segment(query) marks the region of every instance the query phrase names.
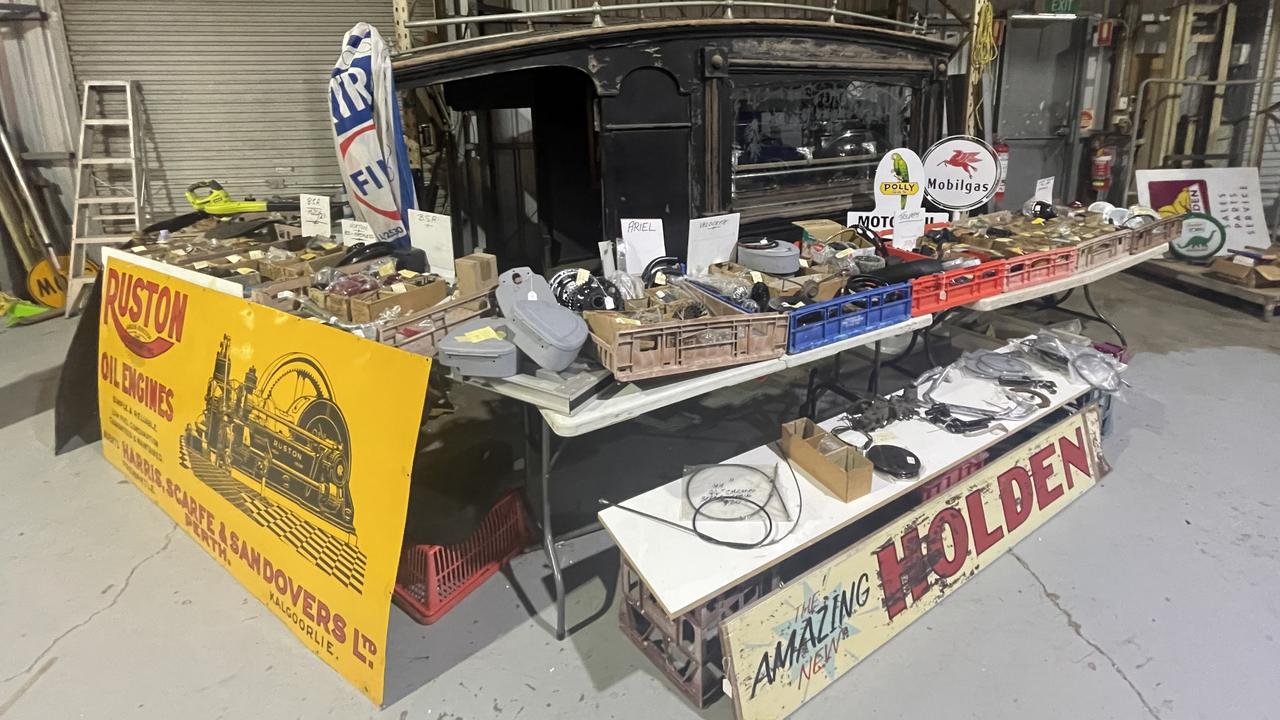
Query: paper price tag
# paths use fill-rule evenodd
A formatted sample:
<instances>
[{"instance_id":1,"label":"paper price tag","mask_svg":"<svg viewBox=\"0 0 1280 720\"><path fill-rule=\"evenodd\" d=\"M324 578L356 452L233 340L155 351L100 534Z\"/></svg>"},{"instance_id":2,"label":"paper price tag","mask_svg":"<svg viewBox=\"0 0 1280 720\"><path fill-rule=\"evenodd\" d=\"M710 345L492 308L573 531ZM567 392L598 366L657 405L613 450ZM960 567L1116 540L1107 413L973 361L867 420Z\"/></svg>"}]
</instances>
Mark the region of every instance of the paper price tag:
<instances>
[{"instance_id":1,"label":"paper price tag","mask_svg":"<svg viewBox=\"0 0 1280 720\"><path fill-rule=\"evenodd\" d=\"M760 272L753 270L749 272L753 283L763 282L762 276Z\"/></svg>"},{"instance_id":2,"label":"paper price tag","mask_svg":"<svg viewBox=\"0 0 1280 720\"><path fill-rule=\"evenodd\" d=\"M489 340L500 340L505 339L491 325L485 327L470 331L459 336L458 339L464 342L473 343L483 342Z\"/></svg>"},{"instance_id":3,"label":"paper price tag","mask_svg":"<svg viewBox=\"0 0 1280 720\"><path fill-rule=\"evenodd\" d=\"M130 251L135 253L140 252L146 250L146 246L142 245L137 245L129 248Z\"/></svg>"},{"instance_id":4,"label":"paper price tag","mask_svg":"<svg viewBox=\"0 0 1280 720\"><path fill-rule=\"evenodd\" d=\"M232 264L241 262L243 259L241 256L234 254L226 256L225 258L227 262Z\"/></svg>"},{"instance_id":5,"label":"paper price tag","mask_svg":"<svg viewBox=\"0 0 1280 720\"><path fill-rule=\"evenodd\" d=\"M667 280L665 273L660 271L655 273L654 280L655 285L665 285Z\"/></svg>"},{"instance_id":6,"label":"paper price tag","mask_svg":"<svg viewBox=\"0 0 1280 720\"><path fill-rule=\"evenodd\" d=\"M398 275L403 278L407 279L411 279L419 276L420 274L414 271L405 269L398 271Z\"/></svg>"},{"instance_id":7,"label":"paper price tag","mask_svg":"<svg viewBox=\"0 0 1280 720\"><path fill-rule=\"evenodd\" d=\"M845 249L838 251L835 256L837 258L844 258L854 254L855 250L854 248L845 248Z\"/></svg>"},{"instance_id":8,"label":"paper price tag","mask_svg":"<svg viewBox=\"0 0 1280 720\"><path fill-rule=\"evenodd\" d=\"M249 275L256 271L251 268L243 267L245 268L237 268L236 272L241 275Z\"/></svg>"},{"instance_id":9,"label":"paper price tag","mask_svg":"<svg viewBox=\"0 0 1280 720\"><path fill-rule=\"evenodd\" d=\"M804 258L800 258L799 263L800 267L805 268L809 268L810 264L808 260Z\"/></svg>"},{"instance_id":10,"label":"paper price tag","mask_svg":"<svg viewBox=\"0 0 1280 720\"><path fill-rule=\"evenodd\" d=\"M262 259L265 255L264 251L258 250L253 250L248 253L249 259L254 260Z\"/></svg>"},{"instance_id":11,"label":"paper price tag","mask_svg":"<svg viewBox=\"0 0 1280 720\"><path fill-rule=\"evenodd\" d=\"M587 282L591 276L590 272L584 268L577 269L575 276L575 282L579 285Z\"/></svg>"},{"instance_id":12,"label":"paper price tag","mask_svg":"<svg viewBox=\"0 0 1280 720\"><path fill-rule=\"evenodd\" d=\"M615 323L621 325L639 326L643 324L638 320L631 318L619 317L615 319Z\"/></svg>"},{"instance_id":13,"label":"paper price tag","mask_svg":"<svg viewBox=\"0 0 1280 720\"><path fill-rule=\"evenodd\" d=\"M1253 258L1239 254L1233 256L1232 260L1234 263L1248 267L1254 267L1257 265L1257 261Z\"/></svg>"},{"instance_id":14,"label":"paper price tag","mask_svg":"<svg viewBox=\"0 0 1280 720\"><path fill-rule=\"evenodd\" d=\"M330 200L327 196L303 194L299 196L302 234L311 237L331 237L331 217Z\"/></svg>"},{"instance_id":15,"label":"paper price tag","mask_svg":"<svg viewBox=\"0 0 1280 720\"><path fill-rule=\"evenodd\" d=\"M206 261L196 261L191 267L196 270L201 270L209 267L210 263Z\"/></svg>"},{"instance_id":16,"label":"paper price tag","mask_svg":"<svg viewBox=\"0 0 1280 720\"><path fill-rule=\"evenodd\" d=\"M406 286L401 282L395 282L390 285L389 288L393 293L400 294L407 292Z\"/></svg>"}]
</instances>

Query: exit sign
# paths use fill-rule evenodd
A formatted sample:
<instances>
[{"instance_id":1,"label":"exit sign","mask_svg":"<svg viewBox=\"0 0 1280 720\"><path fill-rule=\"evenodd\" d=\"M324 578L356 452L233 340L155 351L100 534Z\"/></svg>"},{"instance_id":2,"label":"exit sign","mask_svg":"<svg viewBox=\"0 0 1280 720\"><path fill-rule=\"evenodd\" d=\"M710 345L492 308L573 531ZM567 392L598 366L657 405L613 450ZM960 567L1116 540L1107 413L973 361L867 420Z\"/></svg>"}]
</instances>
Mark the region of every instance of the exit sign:
<instances>
[{"instance_id":1,"label":"exit sign","mask_svg":"<svg viewBox=\"0 0 1280 720\"><path fill-rule=\"evenodd\" d=\"M1080 0L1042 0L1042 12L1051 13L1078 13L1080 10Z\"/></svg>"}]
</instances>

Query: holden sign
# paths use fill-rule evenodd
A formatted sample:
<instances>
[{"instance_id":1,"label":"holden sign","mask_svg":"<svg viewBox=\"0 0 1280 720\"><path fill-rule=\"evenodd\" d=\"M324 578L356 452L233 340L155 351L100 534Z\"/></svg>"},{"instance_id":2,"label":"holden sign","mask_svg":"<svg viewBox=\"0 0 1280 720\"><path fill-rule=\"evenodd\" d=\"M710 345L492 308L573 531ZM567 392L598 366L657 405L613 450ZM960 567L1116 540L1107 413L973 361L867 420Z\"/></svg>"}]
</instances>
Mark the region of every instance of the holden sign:
<instances>
[{"instance_id":1,"label":"holden sign","mask_svg":"<svg viewBox=\"0 0 1280 720\"><path fill-rule=\"evenodd\" d=\"M986 203L994 196L1001 177L999 162L993 147L978 138L967 136L952 136L940 140L929 149L923 159L926 176L925 187L926 198L935 205L948 210L961 211L972 209Z\"/></svg>"}]
</instances>

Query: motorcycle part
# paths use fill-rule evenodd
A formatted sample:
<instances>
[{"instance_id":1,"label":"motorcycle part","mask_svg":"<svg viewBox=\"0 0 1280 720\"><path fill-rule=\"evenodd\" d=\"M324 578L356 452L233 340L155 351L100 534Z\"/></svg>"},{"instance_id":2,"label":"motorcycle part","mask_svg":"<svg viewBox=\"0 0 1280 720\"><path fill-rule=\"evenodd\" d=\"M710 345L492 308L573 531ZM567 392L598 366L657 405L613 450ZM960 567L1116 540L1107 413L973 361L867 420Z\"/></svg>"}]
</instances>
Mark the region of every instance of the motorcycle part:
<instances>
[{"instance_id":1,"label":"motorcycle part","mask_svg":"<svg viewBox=\"0 0 1280 720\"><path fill-rule=\"evenodd\" d=\"M661 256L651 261L640 276L646 288L656 287L659 273L663 274L664 278L682 276L683 272L679 259L673 256Z\"/></svg>"},{"instance_id":2,"label":"motorcycle part","mask_svg":"<svg viewBox=\"0 0 1280 720\"><path fill-rule=\"evenodd\" d=\"M796 246L789 243L767 240L762 243L739 243L737 247L737 257L740 264L750 269L765 273L784 276L796 274L799 270L800 251Z\"/></svg>"},{"instance_id":3,"label":"motorcycle part","mask_svg":"<svg viewBox=\"0 0 1280 720\"><path fill-rule=\"evenodd\" d=\"M937 259L921 259L887 266L883 269L869 274L880 279L888 284L902 282L927 275L943 272L944 268Z\"/></svg>"},{"instance_id":4,"label":"motorcycle part","mask_svg":"<svg viewBox=\"0 0 1280 720\"><path fill-rule=\"evenodd\" d=\"M518 361L517 347L509 340L511 332L506 321L499 318L476 318L459 324L437 345L437 359L445 366L457 369L460 373L467 376L504 378L516 374Z\"/></svg>"},{"instance_id":5,"label":"motorcycle part","mask_svg":"<svg viewBox=\"0 0 1280 720\"><path fill-rule=\"evenodd\" d=\"M1006 387L1006 392L1010 393L1019 394L1030 397L1040 409L1048 408L1051 404L1050 398L1045 394L1027 385L1010 385Z\"/></svg>"},{"instance_id":6,"label":"motorcycle part","mask_svg":"<svg viewBox=\"0 0 1280 720\"><path fill-rule=\"evenodd\" d=\"M865 452L867 459L871 461L875 469L898 479L912 479L919 476L922 465L918 457L907 449L893 445L874 445Z\"/></svg>"},{"instance_id":7,"label":"motorcycle part","mask_svg":"<svg viewBox=\"0 0 1280 720\"><path fill-rule=\"evenodd\" d=\"M500 275L496 296L503 315L508 319L514 344L542 368L556 372L566 369L574 360L588 336L588 329L584 320L578 315L556 303L547 281L527 266L510 270Z\"/></svg>"}]
</instances>

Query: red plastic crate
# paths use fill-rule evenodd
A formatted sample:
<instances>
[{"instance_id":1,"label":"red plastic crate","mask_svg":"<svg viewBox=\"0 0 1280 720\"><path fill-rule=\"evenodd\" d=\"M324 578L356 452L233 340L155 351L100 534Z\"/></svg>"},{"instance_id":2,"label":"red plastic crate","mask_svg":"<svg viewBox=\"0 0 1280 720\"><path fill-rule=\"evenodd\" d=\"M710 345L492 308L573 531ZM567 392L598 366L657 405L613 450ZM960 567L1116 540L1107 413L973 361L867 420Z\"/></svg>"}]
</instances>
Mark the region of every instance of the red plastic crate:
<instances>
[{"instance_id":1,"label":"red plastic crate","mask_svg":"<svg viewBox=\"0 0 1280 720\"><path fill-rule=\"evenodd\" d=\"M423 624L434 623L493 575L527 543L528 533L518 494L512 492L496 503L469 539L456 545L446 546L423 544L410 546L405 550L393 594L394 602L416 621Z\"/></svg>"},{"instance_id":2,"label":"red plastic crate","mask_svg":"<svg viewBox=\"0 0 1280 720\"><path fill-rule=\"evenodd\" d=\"M1006 279L1005 290L1009 291L1042 283L1070 275L1076 272L1078 251L1076 246L1039 252L1006 259Z\"/></svg>"},{"instance_id":3,"label":"red plastic crate","mask_svg":"<svg viewBox=\"0 0 1280 720\"><path fill-rule=\"evenodd\" d=\"M990 260L974 267L960 268L918 278L912 280L912 316L934 313L1004 292L1006 279L1006 260ZM925 256L890 246L886 246L890 254L904 261L927 259Z\"/></svg>"}]
</instances>

